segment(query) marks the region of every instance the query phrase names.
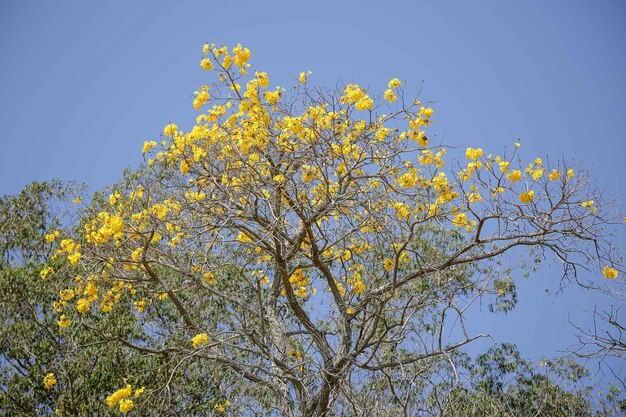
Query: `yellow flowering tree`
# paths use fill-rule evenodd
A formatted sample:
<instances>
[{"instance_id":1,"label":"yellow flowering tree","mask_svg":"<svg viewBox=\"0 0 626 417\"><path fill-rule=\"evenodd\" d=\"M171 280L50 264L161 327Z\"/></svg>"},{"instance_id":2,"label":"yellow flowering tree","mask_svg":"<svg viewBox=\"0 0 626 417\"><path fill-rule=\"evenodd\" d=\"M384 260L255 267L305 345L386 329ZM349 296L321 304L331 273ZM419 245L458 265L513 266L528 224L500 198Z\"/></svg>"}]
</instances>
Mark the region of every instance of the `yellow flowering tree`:
<instances>
[{"instance_id":1,"label":"yellow flowering tree","mask_svg":"<svg viewBox=\"0 0 626 417\"><path fill-rule=\"evenodd\" d=\"M220 384L220 395L212 399L215 414L237 409L287 416L331 415L331 410L350 409L372 389L367 382L385 375L391 386L403 368L448 355L483 335L466 331L463 314L474 300L488 299L494 311L513 308L516 296L511 271L516 265L504 265L502 255L530 252L536 257L552 257L563 265L563 282L579 278L577 271L583 267L607 278L621 278L624 263L606 237L608 228L618 217L603 201L582 167L559 161L523 161L516 144L496 155L475 147L456 157L429 131L435 115L431 106L408 94L402 82L394 78L382 88L369 90L353 83L333 89L311 86L312 73L301 72L293 89L273 86L267 73L252 70L248 48L205 45L201 65L210 81L196 90L193 106L200 113L190 127L167 124L159 141L146 141L142 150L147 163L147 172L88 207L77 236L50 236L58 250L55 258L82 277L58 299L59 325L69 332L73 326L99 322L121 305L134 307L133 315L145 333L140 342L130 337L102 335L103 340L167 359L172 376L201 362L208 370L248 384ZM132 411L131 385L109 394L111 407ZM174 402L169 381L145 387L144 397ZM458 323L452 333L444 329L454 320Z\"/></svg>"}]
</instances>

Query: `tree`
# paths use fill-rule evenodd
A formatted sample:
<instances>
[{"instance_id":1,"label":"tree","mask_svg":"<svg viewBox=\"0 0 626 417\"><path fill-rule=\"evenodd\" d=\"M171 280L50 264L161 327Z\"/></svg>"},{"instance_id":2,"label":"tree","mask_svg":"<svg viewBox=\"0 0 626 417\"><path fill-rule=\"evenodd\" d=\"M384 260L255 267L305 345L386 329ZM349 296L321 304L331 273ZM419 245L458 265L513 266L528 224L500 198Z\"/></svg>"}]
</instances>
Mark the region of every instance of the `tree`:
<instances>
[{"instance_id":1,"label":"tree","mask_svg":"<svg viewBox=\"0 0 626 417\"><path fill-rule=\"evenodd\" d=\"M522 359L513 345L505 344L492 347L486 354L478 356L476 363L469 367L471 387L455 388L455 395L449 396L446 405L451 408L444 410L443 415L536 416L612 416L624 411L624 404L618 402L614 394L605 394L594 392L593 382L587 369L570 359L560 358L554 361L542 360L539 368Z\"/></svg>"},{"instance_id":2,"label":"tree","mask_svg":"<svg viewBox=\"0 0 626 417\"><path fill-rule=\"evenodd\" d=\"M114 391L126 377L165 384L170 363L163 356L145 355L116 341L118 337L131 337L135 340L142 340L143 332L134 319L132 313L133 306L120 306L92 326L77 326L68 333L58 325L59 296L66 298L79 296L69 292L67 288L75 285L76 275L56 271L52 280L48 268L56 267L56 262L50 259L54 252L50 242L59 231L75 225L76 221L65 203L75 197L74 201L80 205L80 187L55 181L50 183L32 183L16 196L0 198L0 238L3 262L0 269L0 319L3 324L0 333L0 416L46 416L56 414L75 416L116 415L101 398L103 392ZM190 366L168 382L176 389L177 402L187 402L177 410L188 415L205 415L213 409L212 397L206 395L215 391L215 378L207 374L206 368ZM134 412L139 416L153 416L155 409L148 408ZM155 402L154 407L167 412L166 408ZM142 175L135 171L131 176Z\"/></svg>"},{"instance_id":3,"label":"tree","mask_svg":"<svg viewBox=\"0 0 626 417\"><path fill-rule=\"evenodd\" d=\"M378 392L382 380L391 391L404 369L435 366L483 334L469 334L464 324L466 308L478 299L490 299L493 311L513 309L515 302L513 268L502 255L521 256L529 251L535 259L552 256L563 264L563 283L579 279L579 268L601 271L607 279L624 272L623 260L604 233L618 220L582 168L562 160L550 164L537 157L526 166L518 152L519 143L499 155L486 155L481 148L467 148L463 159L449 161L446 147L427 132L433 120L433 108L405 94L402 81L393 78L380 98L354 83L332 89L310 86L308 73L301 73L295 89L269 88L269 77L263 72L250 73L250 50L205 45L201 68L216 74L215 82L199 87L193 105L200 113L193 127L185 132L172 123L165 126L161 143L145 142L143 150L148 166L145 172L112 189L108 198L97 194L74 233L50 234L58 249L48 276L81 275L67 291L75 296L58 300L60 333L67 334L78 328L99 328L102 343L116 343L171 364L166 378L144 379L130 375L105 402L124 413L162 402L164 410L179 410L192 400L181 400L173 382L198 367L217 377L211 403L214 414L305 416L393 414L396 404L379 402L375 411L363 408L362 402ZM122 313L132 318L140 334L101 324ZM146 385L145 393L131 398L133 388Z\"/></svg>"}]
</instances>

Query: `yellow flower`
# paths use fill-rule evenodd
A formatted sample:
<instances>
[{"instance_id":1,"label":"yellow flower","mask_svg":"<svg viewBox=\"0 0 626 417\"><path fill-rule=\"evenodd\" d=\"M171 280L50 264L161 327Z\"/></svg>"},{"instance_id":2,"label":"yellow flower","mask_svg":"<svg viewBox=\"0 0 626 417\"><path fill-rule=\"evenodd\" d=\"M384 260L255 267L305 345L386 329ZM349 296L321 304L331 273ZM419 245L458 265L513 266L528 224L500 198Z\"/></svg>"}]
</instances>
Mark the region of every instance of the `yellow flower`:
<instances>
[{"instance_id":1,"label":"yellow flower","mask_svg":"<svg viewBox=\"0 0 626 417\"><path fill-rule=\"evenodd\" d=\"M241 44L236 44L238 45L234 48L233 49L233 53L235 54L235 58L233 62L236 66L241 67L243 67L249 59L251 55L250 49L246 48L242 48Z\"/></svg>"},{"instance_id":2,"label":"yellow flower","mask_svg":"<svg viewBox=\"0 0 626 417\"><path fill-rule=\"evenodd\" d=\"M531 191L524 192L520 194L519 198L521 202L526 204L530 203L534 201L534 192L533 190L529 190Z\"/></svg>"},{"instance_id":3,"label":"yellow flower","mask_svg":"<svg viewBox=\"0 0 626 417\"><path fill-rule=\"evenodd\" d=\"M300 73L298 78L300 83L305 84L307 81L308 76L313 72L309 71L307 73L303 72Z\"/></svg>"},{"instance_id":4,"label":"yellow flower","mask_svg":"<svg viewBox=\"0 0 626 417\"><path fill-rule=\"evenodd\" d=\"M372 99L367 95L365 95L359 99L355 104L355 108L360 111L371 109L373 104L373 99Z\"/></svg>"},{"instance_id":5,"label":"yellow flower","mask_svg":"<svg viewBox=\"0 0 626 417\"><path fill-rule=\"evenodd\" d=\"M269 84L269 79L266 72L255 72L255 76L256 76L260 86L263 88L267 88L267 87Z\"/></svg>"},{"instance_id":6,"label":"yellow flower","mask_svg":"<svg viewBox=\"0 0 626 417\"><path fill-rule=\"evenodd\" d=\"M510 180L511 183L514 183L520 180L522 176L522 174L520 170L515 170L506 175L506 178Z\"/></svg>"},{"instance_id":7,"label":"yellow flower","mask_svg":"<svg viewBox=\"0 0 626 417\"><path fill-rule=\"evenodd\" d=\"M402 83L398 78L394 78L388 82L388 88L399 88L402 84Z\"/></svg>"},{"instance_id":8,"label":"yellow flower","mask_svg":"<svg viewBox=\"0 0 626 417\"><path fill-rule=\"evenodd\" d=\"M42 280L46 278L48 274L54 272L53 268L49 266L45 266L40 272L40 275Z\"/></svg>"},{"instance_id":9,"label":"yellow flower","mask_svg":"<svg viewBox=\"0 0 626 417\"><path fill-rule=\"evenodd\" d=\"M478 202L482 202L483 200L482 195L476 192L472 192L467 195L467 197L468 203L471 204Z\"/></svg>"},{"instance_id":10,"label":"yellow flower","mask_svg":"<svg viewBox=\"0 0 626 417\"><path fill-rule=\"evenodd\" d=\"M77 301L77 311L82 314L86 312L90 309L91 303L88 299L82 298Z\"/></svg>"},{"instance_id":11,"label":"yellow flower","mask_svg":"<svg viewBox=\"0 0 626 417\"><path fill-rule=\"evenodd\" d=\"M397 217L400 219L408 220L410 214L410 210L409 206L402 202L395 202L393 205L396 212Z\"/></svg>"},{"instance_id":12,"label":"yellow flower","mask_svg":"<svg viewBox=\"0 0 626 417\"><path fill-rule=\"evenodd\" d=\"M608 279L613 279L617 278L619 274L617 270L608 266L609 265L605 265L602 272L604 277Z\"/></svg>"},{"instance_id":13,"label":"yellow flower","mask_svg":"<svg viewBox=\"0 0 626 417\"><path fill-rule=\"evenodd\" d=\"M148 299L144 298L142 299L134 302L134 305L137 310L139 313L143 313L145 310L146 306L149 301Z\"/></svg>"},{"instance_id":14,"label":"yellow flower","mask_svg":"<svg viewBox=\"0 0 626 417\"><path fill-rule=\"evenodd\" d=\"M74 298L75 294L74 290L72 289L62 289L64 290L60 290L59 293L60 298L64 301L68 301Z\"/></svg>"},{"instance_id":15,"label":"yellow flower","mask_svg":"<svg viewBox=\"0 0 626 417\"><path fill-rule=\"evenodd\" d=\"M567 172L567 177L570 178L574 177L575 174L573 169L568 169Z\"/></svg>"},{"instance_id":16,"label":"yellow flower","mask_svg":"<svg viewBox=\"0 0 626 417\"><path fill-rule=\"evenodd\" d=\"M203 274L203 278L204 278L206 283L211 285L217 283L217 281L213 273L211 272L207 272Z\"/></svg>"},{"instance_id":17,"label":"yellow flower","mask_svg":"<svg viewBox=\"0 0 626 417\"><path fill-rule=\"evenodd\" d=\"M137 397L141 395L145 390L145 388L143 385L142 387L135 390L134 396Z\"/></svg>"},{"instance_id":18,"label":"yellow flower","mask_svg":"<svg viewBox=\"0 0 626 417\"><path fill-rule=\"evenodd\" d=\"M394 260L390 259L391 258L386 258L383 263L383 266L385 270L390 271L394 268L395 264Z\"/></svg>"},{"instance_id":19,"label":"yellow flower","mask_svg":"<svg viewBox=\"0 0 626 417\"><path fill-rule=\"evenodd\" d=\"M50 390L53 386L57 384L57 381L53 373L47 373L44 378L43 382L45 389Z\"/></svg>"},{"instance_id":20,"label":"yellow flower","mask_svg":"<svg viewBox=\"0 0 626 417\"><path fill-rule=\"evenodd\" d=\"M221 413L225 412L227 407L230 406L230 401L228 400L226 400L222 403L216 403L214 406L215 410Z\"/></svg>"},{"instance_id":21,"label":"yellow flower","mask_svg":"<svg viewBox=\"0 0 626 417\"><path fill-rule=\"evenodd\" d=\"M206 199L206 193L193 191L189 191L185 193L185 196L188 200L200 202Z\"/></svg>"},{"instance_id":22,"label":"yellow flower","mask_svg":"<svg viewBox=\"0 0 626 417\"><path fill-rule=\"evenodd\" d=\"M294 289L294 294L295 296L303 298L307 296L307 294L306 287L302 286L300 287L298 287L295 291Z\"/></svg>"},{"instance_id":23,"label":"yellow flower","mask_svg":"<svg viewBox=\"0 0 626 417\"><path fill-rule=\"evenodd\" d=\"M413 140L416 140L420 145L425 147L428 143L428 139L425 135L425 131L419 131L411 130L409 133L409 138ZM434 158L433 160L430 162L434 162ZM428 159L427 155L425 158ZM421 164L424 165L426 164Z\"/></svg>"},{"instance_id":24,"label":"yellow flower","mask_svg":"<svg viewBox=\"0 0 626 417\"><path fill-rule=\"evenodd\" d=\"M115 192L109 196L109 203L114 206L121 197L121 195L119 192Z\"/></svg>"},{"instance_id":25,"label":"yellow flower","mask_svg":"<svg viewBox=\"0 0 626 417\"><path fill-rule=\"evenodd\" d=\"M236 240L240 242L252 242L252 239L245 233L240 231L237 236Z\"/></svg>"},{"instance_id":26,"label":"yellow flower","mask_svg":"<svg viewBox=\"0 0 626 417\"><path fill-rule=\"evenodd\" d=\"M355 84L348 84L344 89L344 94L341 98L342 103L347 104L351 104L356 102L362 98L365 94L363 89L359 85Z\"/></svg>"},{"instance_id":27,"label":"yellow flower","mask_svg":"<svg viewBox=\"0 0 626 417\"><path fill-rule=\"evenodd\" d=\"M97 297L98 289L96 285L92 282L88 282L86 289L84 290L84 294L88 296L90 300L91 301L96 299Z\"/></svg>"},{"instance_id":28,"label":"yellow flower","mask_svg":"<svg viewBox=\"0 0 626 417\"><path fill-rule=\"evenodd\" d=\"M142 259L143 255L143 248L140 247L136 249L131 253L131 258L134 262L138 262Z\"/></svg>"},{"instance_id":29,"label":"yellow flower","mask_svg":"<svg viewBox=\"0 0 626 417\"><path fill-rule=\"evenodd\" d=\"M63 313L60 317L59 321L57 321L58 325L62 328L66 328L67 327L71 324L71 320L69 320Z\"/></svg>"},{"instance_id":30,"label":"yellow flower","mask_svg":"<svg viewBox=\"0 0 626 417\"><path fill-rule=\"evenodd\" d=\"M232 58L228 55L226 54L224 57L221 65L226 69L230 68L230 67L232 63Z\"/></svg>"},{"instance_id":31,"label":"yellow flower","mask_svg":"<svg viewBox=\"0 0 626 417\"><path fill-rule=\"evenodd\" d=\"M205 58L201 60L200 64L203 70L209 70L213 69L213 65L209 58Z\"/></svg>"},{"instance_id":32,"label":"yellow flower","mask_svg":"<svg viewBox=\"0 0 626 417\"><path fill-rule=\"evenodd\" d=\"M452 224L457 227L461 227L467 225L468 222L466 213L462 212L463 213L458 213L452 220Z\"/></svg>"},{"instance_id":33,"label":"yellow flower","mask_svg":"<svg viewBox=\"0 0 626 417\"><path fill-rule=\"evenodd\" d=\"M405 251L406 252L402 252L399 257L399 262L404 263L408 263L410 262L410 258L409 253Z\"/></svg>"},{"instance_id":34,"label":"yellow flower","mask_svg":"<svg viewBox=\"0 0 626 417\"><path fill-rule=\"evenodd\" d=\"M434 113L434 110L431 108L424 107L420 107L420 111L419 111L418 115L426 119L430 118Z\"/></svg>"},{"instance_id":35,"label":"yellow flower","mask_svg":"<svg viewBox=\"0 0 626 417\"><path fill-rule=\"evenodd\" d=\"M264 97L265 95L265 100L270 104L274 104L278 101L281 96L282 92L278 87L277 90L273 91L269 91L265 92Z\"/></svg>"},{"instance_id":36,"label":"yellow flower","mask_svg":"<svg viewBox=\"0 0 626 417\"><path fill-rule=\"evenodd\" d=\"M176 132L178 128L179 127L175 124L172 123L165 126L163 131L165 136L173 136Z\"/></svg>"},{"instance_id":37,"label":"yellow flower","mask_svg":"<svg viewBox=\"0 0 626 417\"><path fill-rule=\"evenodd\" d=\"M52 243L53 242L60 236L60 232L57 230L45 235L45 239L48 243Z\"/></svg>"},{"instance_id":38,"label":"yellow flower","mask_svg":"<svg viewBox=\"0 0 626 417\"><path fill-rule=\"evenodd\" d=\"M384 92L384 99L391 103L395 102L397 100L397 96L393 91L392 89L389 89Z\"/></svg>"},{"instance_id":39,"label":"yellow flower","mask_svg":"<svg viewBox=\"0 0 626 417\"><path fill-rule=\"evenodd\" d=\"M536 181L542 177L545 171L545 169L541 168L534 170L531 175L533 179L534 180Z\"/></svg>"},{"instance_id":40,"label":"yellow flower","mask_svg":"<svg viewBox=\"0 0 626 417\"><path fill-rule=\"evenodd\" d=\"M467 148L465 154L467 159L472 160L476 160L482 156L483 156L483 152L482 148L475 148L477 149L471 148Z\"/></svg>"},{"instance_id":41,"label":"yellow flower","mask_svg":"<svg viewBox=\"0 0 626 417\"><path fill-rule=\"evenodd\" d=\"M100 305L101 308L103 312L107 313L112 311L113 306L113 302L111 301L103 301Z\"/></svg>"},{"instance_id":42,"label":"yellow flower","mask_svg":"<svg viewBox=\"0 0 626 417\"><path fill-rule=\"evenodd\" d=\"M197 110L199 111L206 102L210 99L210 95L207 90L208 90L208 86L202 86L199 91L195 91L194 94L195 94L195 98L193 102L193 107Z\"/></svg>"},{"instance_id":43,"label":"yellow flower","mask_svg":"<svg viewBox=\"0 0 626 417\"><path fill-rule=\"evenodd\" d=\"M302 178L305 182L309 182L314 180L318 178L319 174L318 170L315 166L311 166L307 164L303 164L305 165L302 165L303 172L302 173Z\"/></svg>"},{"instance_id":44,"label":"yellow flower","mask_svg":"<svg viewBox=\"0 0 626 417\"><path fill-rule=\"evenodd\" d=\"M145 141L143 145L142 152L142 154L144 154L148 152L151 148L157 146L157 143L154 141Z\"/></svg>"},{"instance_id":45,"label":"yellow flower","mask_svg":"<svg viewBox=\"0 0 626 417\"><path fill-rule=\"evenodd\" d=\"M67 257L71 264L71 265L75 266L79 263L78 262L82 255L78 252L76 252Z\"/></svg>"},{"instance_id":46,"label":"yellow flower","mask_svg":"<svg viewBox=\"0 0 626 417\"><path fill-rule=\"evenodd\" d=\"M308 279L302 269L298 268L293 272L289 278L289 282L297 286L301 286L301 287L307 284L308 280Z\"/></svg>"},{"instance_id":47,"label":"yellow flower","mask_svg":"<svg viewBox=\"0 0 626 417\"><path fill-rule=\"evenodd\" d=\"M553 169L548 175L548 177L550 181L554 181L560 179L561 177L560 173L555 169Z\"/></svg>"},{"instance_id":48,"label":"yellow flower","mask_svg":"<svg viewBox=\"0 0 626 417\"><path fill-rule=\"evenodd\" d=\"M417 183L418 179L417 176L417 172L415 168L410 168L409 171L398 178L396 180L400 185L406 188L410 188L414 187Z\"/></svg>"},{"instance_id":49,"label":"yellow flower","mask_svg":"<svg viewBox=\"0 0 626 417\"><path fill-rule=\"evenodd\" d=\"M109 407L113 408L119 403L123 400L132 395L132 388L129 383L125 388L120 389L110 395L110 396L106 398L106 402Z\"/></svg>"},{"instance_id":50,"label":"yellow flower","mask_svg":"<svg viewBox=\"0 0 626 417\"><path fill-rule=\"evenodd\" d=\"M197 334L192 338L192 342L193 348L197 348L199 346L208 344L208 334L206 333L199 333L201 334Z\"/></svg>"},{"instance_id":51,"label":"yellow flower","mask_svg":"<svg viewBox=\"0 0 626 417\"><path fill-rule=\"evenodd\" d=\"M592 212L596 211L596 207L593 206L594 202L595 204L594 200L589 200L581 203L581 205L583 208L587 208Z\"/></svg>"},{"instance_id":52,"label":"yellow flower","mask_svg":"<svg viewBox=\"0 0 626 417\"><path fill-rule=\"evenodd\" d=\"M134 404L132 400L128 399L122 399L119 404L119 410L122 414L126 414L127 413L132 409L134 408Z\"/></svg>"}]
</instances>

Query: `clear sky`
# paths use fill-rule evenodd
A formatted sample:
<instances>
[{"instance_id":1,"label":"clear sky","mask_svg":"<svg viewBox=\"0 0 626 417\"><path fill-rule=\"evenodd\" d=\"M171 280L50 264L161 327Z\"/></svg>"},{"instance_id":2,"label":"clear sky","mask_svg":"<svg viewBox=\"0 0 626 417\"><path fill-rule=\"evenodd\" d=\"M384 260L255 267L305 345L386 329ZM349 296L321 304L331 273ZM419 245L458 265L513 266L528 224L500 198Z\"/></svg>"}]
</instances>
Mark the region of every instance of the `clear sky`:
<instances>
[{"instance_id":1,"label":"clear sky","mask_svg":"<svg viewBox=\"0 0 626 417\"><path fill-rule=\"evenodd\" d=\"M523 157L565 158L584 162L608 196L626 203L625 168L626 146L626 4L622 1L504 1L284 1L0 1L0 194L13 194L33 180L71 179L87 183L94 191L118 179L123 168L140 164L142 141L158 139L163 126L171 121L188 128L197 114L191 105L193 91L204 81L199 62L204 42L250 47L255 70L267 71L273 84L292 85L300 71L312 70L311 83L326 85L350 81L382 90L391 77L398 77L417 92L423 82L421 98L436 101L433 131L449 145L482 147L488 152L499 152L519 138ZM554 288L559 269L555 264L521 284L520 307L507 317L486 315L475 319L476 329L492 331L498 341L516 341L524 355L534 359L553 355L573 342L573 330L564 323L568 315L582 321L598 297L571 288L559 297L547 295L543 288ZM626 247L622 232L621 246Z\"/></svg>"}]
</instances>

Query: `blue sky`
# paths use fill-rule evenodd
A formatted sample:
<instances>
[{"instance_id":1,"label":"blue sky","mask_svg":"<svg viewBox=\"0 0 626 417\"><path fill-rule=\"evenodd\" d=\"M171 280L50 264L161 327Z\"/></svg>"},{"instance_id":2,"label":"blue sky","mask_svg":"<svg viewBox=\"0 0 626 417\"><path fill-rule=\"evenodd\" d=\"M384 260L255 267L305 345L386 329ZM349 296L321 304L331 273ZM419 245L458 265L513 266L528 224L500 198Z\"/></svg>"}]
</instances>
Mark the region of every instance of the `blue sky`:
<instances>
[{"instance_id":1,"label":"blue sky","mask_svg":"<svg viewBox=\"0 0 626 417\"><path fill-rule=\"evenodd\" d=\"M519 138L523 157L565 158L584 162L609 197L625 201L626 92L626 5L621 1L399 1L322 1L308 2L208 1L92 2L88 1L4 1L0 3L0 146L0 194L14 193L33 180L70 179L89 184L94 191L117 180L123 168L140 164L142 141L158 139L163 126L171 121L188 128L197 114L191 106L192 93L206 77L199 67L202 43L209 42L231 45L240 42L251 49L254 68L268 72L273 84L292 85L300 71L313 70L312 83L324 85L353 81L381 90L392 76L405 80L407 89L422 89L421 98L435 101L435 131L449 145L481 147L494 154ZM498 341L516 341L524 355L534 358L550 356L574 341L572 329L563 321L569 316L583 321L594 304L603 300L571 287L560 297L547 295L543 288L554 288L559 268L544 268L521 286L520 307L508 316L477 318L476 329L492 331ZM626 246L622 232L621 245Z\"/></svg>"}]
</instances>

